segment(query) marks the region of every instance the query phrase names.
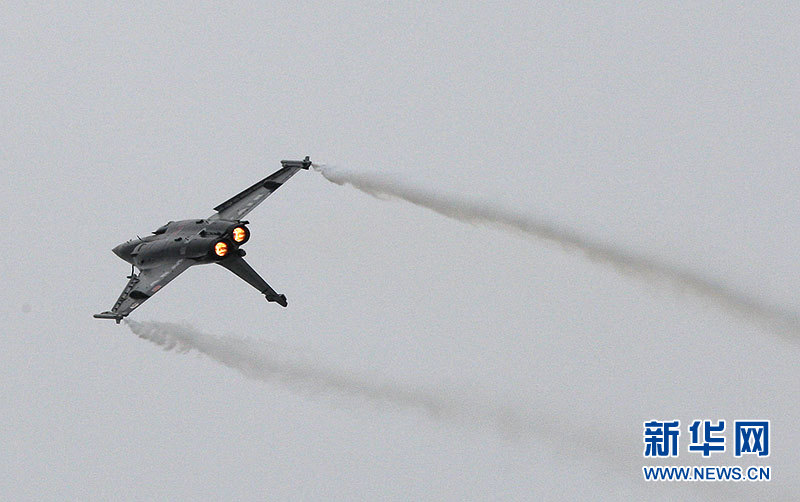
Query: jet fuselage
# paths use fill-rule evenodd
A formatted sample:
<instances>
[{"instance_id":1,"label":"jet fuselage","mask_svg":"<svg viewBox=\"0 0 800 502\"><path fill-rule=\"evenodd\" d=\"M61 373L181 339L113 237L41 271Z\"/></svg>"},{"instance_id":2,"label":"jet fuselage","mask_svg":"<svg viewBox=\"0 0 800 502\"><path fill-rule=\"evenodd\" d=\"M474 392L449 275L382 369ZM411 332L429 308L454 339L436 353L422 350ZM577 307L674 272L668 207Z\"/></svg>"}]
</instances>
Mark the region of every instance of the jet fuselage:
<instances>
[{"instance_id":1,"label":"jet fuselage","mask_svg":"<svg viewBox=\"0 0 800 502\"><path fill-rule=\"evenodd\" d=\"M227 269L262 293L267 301L287 307L286 295L277 293L243 258L246 252L240 247L249 240L250 233L243 218L300 170L308 170L312 164L308 156L301 160L282 160L280 169L213 208L217 212L207 218L176 221L171 221L155 230L149 236L130 240L113 248L114 253L132 266L128 281L111 309L94 315L95 319L114 319L118 323L192 265L215 263Z\"/></svg>"},{"instance_id":2,"label":"jet fuselage","mask_svg":"<svg viewBox=\"0 0 800 502\"><path fill-rule=\"evenodd\" d=\"M190 259L198 264L215 262L235 253L244 256L244 251L239 249L249 238L250 234L245 221L195 219L191 220L172 221L154 231L152 235L142 238L132 239L113 248L113 252L122 259L143 271L160 266L167 262L173 262L178 259Z\"/></svg>"}]
</instances>

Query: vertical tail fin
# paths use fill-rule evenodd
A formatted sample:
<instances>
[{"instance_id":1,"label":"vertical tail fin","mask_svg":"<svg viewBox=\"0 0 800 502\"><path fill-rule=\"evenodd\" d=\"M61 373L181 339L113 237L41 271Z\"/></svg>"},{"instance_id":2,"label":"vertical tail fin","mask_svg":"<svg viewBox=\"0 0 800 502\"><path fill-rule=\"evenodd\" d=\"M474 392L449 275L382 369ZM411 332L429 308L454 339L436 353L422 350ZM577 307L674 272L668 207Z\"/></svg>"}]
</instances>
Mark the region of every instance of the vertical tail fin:
<instances>
[{"instance_id":1,"label":"vertical tail fin","mask_svg":"<svg viewBox=\"0 0 800 502\"><path fill-rule=\"evenodd\" d=\"M285 295L277 293L239 254L233 253L232 255L218 262L222 266L229 270L265 295L266 299L271 302L275 302L284 307L288 306Z\"/></svg>"}]
</instances>

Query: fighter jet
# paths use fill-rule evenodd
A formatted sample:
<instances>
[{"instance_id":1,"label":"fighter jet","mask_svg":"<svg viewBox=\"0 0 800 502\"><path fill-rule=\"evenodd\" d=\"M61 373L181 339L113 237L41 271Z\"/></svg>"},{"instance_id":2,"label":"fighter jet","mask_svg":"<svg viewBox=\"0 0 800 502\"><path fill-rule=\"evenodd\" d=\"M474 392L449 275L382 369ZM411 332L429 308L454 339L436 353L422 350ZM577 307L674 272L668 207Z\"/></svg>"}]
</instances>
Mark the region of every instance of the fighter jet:
<instances>
[{"instance_id":1,"label":"fighter jet","mask_svg":"<svg viewBox=\"0 0 800 502\"><path fill-rule=\"evenodd\" d=\"M286 295L279 294L244 260L245 252L241 247L251 238L244 217L301 169L308 170L312 163L307 155L303 161L281 161L282 168L214 208L216 213L207 218L176 221L171 221L155 230L149 236L133 239L114 247L112 251L122 259L131 264L131 274L127 277L129 281L111 310L94 315L95 318L115 320L117 324L190 266L213 263L223 266L265 295L266 300L287 307Z\"/></svg>"}]
</instances>

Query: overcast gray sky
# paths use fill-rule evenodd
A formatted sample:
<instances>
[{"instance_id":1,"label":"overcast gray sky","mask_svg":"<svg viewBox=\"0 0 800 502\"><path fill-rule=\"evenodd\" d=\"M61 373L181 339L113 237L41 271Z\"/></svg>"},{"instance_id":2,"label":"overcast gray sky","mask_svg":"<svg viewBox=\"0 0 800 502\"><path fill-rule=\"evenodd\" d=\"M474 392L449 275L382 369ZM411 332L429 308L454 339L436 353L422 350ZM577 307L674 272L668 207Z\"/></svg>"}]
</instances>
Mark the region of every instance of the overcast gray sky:
<instances>
[{"instance_id":1,"label":"overcast gray sky","mask_svg":"<svg viewBox=\"0 0 800 502\"><path fill-rule=\"evenodd\" d=\"M479 420L446 420L419 409L251 379L208 358L165 352L122 327L90 317L112 306L130 269L109 250L116 244L175 219L209 216L211 208L279 167L279 159L305 157L368 171L383 171L431 189L499 202L596 240L706 275L771 305L798 312L800 154L800 11L794 2L577 5L456 3L435 5L332 2L284 4L134 2L121 7L87 2L11 3L0 6L0 198L5 219L0 297L4 336L0 342L0 496L10 499L465 499L796 498L800 485L799 346L694 294L641 281L576 253L521 235L464 224L402 202L381 201L307 171L298 174L251 215L248 260L276 290L289 296L289 309L277 308L220 266L191 268L131 316L139 321L187 322L200 332L256 340L358 380L422 390L475 407L507 410L526 424L519 436L500 433ZM647 485L641 480L643 419L772 419L771 465L774 479L770 484ZM711 464L753 464L726 453ZM705 463L683 452L676 465Z\"/></svg>"}]
</instances>

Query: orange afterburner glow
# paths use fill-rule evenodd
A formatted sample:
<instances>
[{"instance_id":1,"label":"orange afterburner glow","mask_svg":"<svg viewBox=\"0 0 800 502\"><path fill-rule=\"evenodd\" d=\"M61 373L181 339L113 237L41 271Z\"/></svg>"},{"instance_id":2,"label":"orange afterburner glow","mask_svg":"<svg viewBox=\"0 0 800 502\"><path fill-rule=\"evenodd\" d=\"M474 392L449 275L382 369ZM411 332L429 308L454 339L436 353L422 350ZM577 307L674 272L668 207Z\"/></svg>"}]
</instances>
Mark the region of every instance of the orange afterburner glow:
<instances>
[{"instance_id":1,"label":"orange afterburner glow","mask_svg":"<svg viewBox=\"0 0 800 502\"><path fill-rule=\"evenodd\" d=\"M226 256L228 252L228 245L224 242L217 242L214 247L214 251L217 256L222 257Z\"/></svg>"},{"instance_id":2,"label":"orange afterburner glow","mask_svg":"<svg viewBox=\"0 0 800 502\"><path fill-rule=\"evenodd\" d=\"M246 239L246 230L241 227L237 227L233 229L232 234L233 238L237 243L241 243L242 242Z\"/></svg>"}]
</instances>

